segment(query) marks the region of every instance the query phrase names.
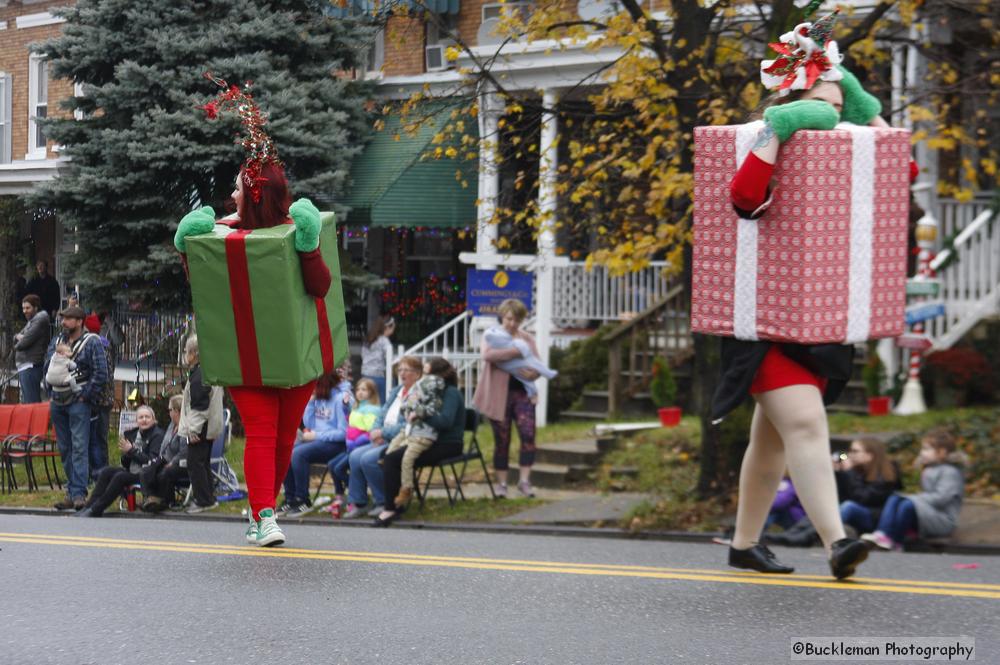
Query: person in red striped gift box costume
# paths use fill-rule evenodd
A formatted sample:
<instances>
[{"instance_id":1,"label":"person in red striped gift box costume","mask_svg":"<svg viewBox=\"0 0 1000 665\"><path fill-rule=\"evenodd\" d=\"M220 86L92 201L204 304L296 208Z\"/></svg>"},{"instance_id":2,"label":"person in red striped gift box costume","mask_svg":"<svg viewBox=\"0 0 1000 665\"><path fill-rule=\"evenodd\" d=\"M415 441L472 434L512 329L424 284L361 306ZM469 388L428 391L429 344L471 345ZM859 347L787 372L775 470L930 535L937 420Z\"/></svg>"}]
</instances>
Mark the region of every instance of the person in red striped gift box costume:
<instances>
[{"instance_id":1,"label":"person in red striped gift box costume","mask_svg":"<svg viewBox=\"0 0 1000 665\"><path fill-rule=\"evenodd\" d=\"M323 299L330 288L332 277L319 249L320 213L308 199L300 199L292 204L287 180L271 139L264 130L265 120L248 91L206 74L207 78L219 84L224 90L217 98L203 107L210 119L227 110L239 112L245 133L242 142L247 156L240 170L232 196L237 208L237 220L229 224L234 228L248 230L268 228L291 222L295 225L295 243L305 290L312 298ZM288 388L265 386L230 386L230 393L242 418L246 434L244 465L250 511L246 539L248 543L266 547L284 544L285 535L275 521L275 501L288 470L297 430L316 383L314 379L304 384ZM207 206L187 214L179 224L174 241L187 270L185 237L211 232L216 222L214 210Z\"/></svg>"},{"instance_id":2,"label":"person in red striped gift box costume","mask_svg":"<svg viewBox=\"0 0 1000 665\"><path fill-rule=\"evenodd\" d=\"M725 337L722 341L722 375L713 403L713 419L720 419L743 402L749 391L756 401L748 448L741 467L737 520L729 554L730 566L768 573L791 573L759 539L786 465L802 504L826 547L832 574L839 579L849 577L869 553L865 543L847 537L840 517L835 479L830 462L829 436L825 405L836 400L852 374L853 345L827 344L805 345L741 340ZM799 129L832 130L841 120L859 125L888 126L879 116L881 105L841 63L842 58L831 36L837 11L813 23L802 23L771 46L780 57L762 62L761 79L774 95L763 103L764 128L730 184L730 198L740 218L755 220L763 215L772 201L769 187L782 144Z\"/></svg>"}]
</instances>

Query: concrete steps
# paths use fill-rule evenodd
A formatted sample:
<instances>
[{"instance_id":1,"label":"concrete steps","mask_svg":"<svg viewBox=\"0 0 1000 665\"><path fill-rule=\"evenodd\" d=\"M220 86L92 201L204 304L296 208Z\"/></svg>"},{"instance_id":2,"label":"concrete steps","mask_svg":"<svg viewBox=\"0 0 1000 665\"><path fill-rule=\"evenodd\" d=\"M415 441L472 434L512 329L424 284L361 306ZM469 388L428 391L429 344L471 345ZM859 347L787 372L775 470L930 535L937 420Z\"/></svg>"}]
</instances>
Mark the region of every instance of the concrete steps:
<instances>
[{"instance_id":1,"label":"concrete steps","mask_svg":"<svg viewBox=\"0 0 1000 665\"><path fill-rule=\"evenodd\" d=\"M614 443L614 437L604 437L569 441L537 444L536 463L532 466L531 481L534 486L552 489L562 488L588 480L599 464L603 455ZM508 485L513 489L518 481L518 469L513 463L508 473Z\"/></svg>"}]
</instances>

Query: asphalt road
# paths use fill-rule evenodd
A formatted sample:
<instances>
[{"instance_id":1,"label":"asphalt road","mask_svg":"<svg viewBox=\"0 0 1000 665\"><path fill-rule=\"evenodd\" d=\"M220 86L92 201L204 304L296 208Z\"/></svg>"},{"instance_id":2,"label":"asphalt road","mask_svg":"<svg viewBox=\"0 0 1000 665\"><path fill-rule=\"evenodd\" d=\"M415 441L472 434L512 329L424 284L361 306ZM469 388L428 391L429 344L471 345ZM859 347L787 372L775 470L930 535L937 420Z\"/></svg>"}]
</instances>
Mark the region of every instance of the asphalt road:
<instances>
[{"instance_id":1,"label":"asphalt road","mask_svg":"<svg viewBox=\"0 0 1000 665\"><path fill-rule=\"evenodd\" d=\"M314 526L286 524L287 548L265 550L245 545L236 524L178 519L94 519L17 515L0 517L0 662L4 665L250 663L402 663L531 663L787 663L792 637L843 636L970 636L976 639L976 662L1000 664L1000 557L874 553L853 583L833 583L819 550L779 550L780 557L799 568L794 576L743 575L724 566L726 549L718 545Z\"/></svg>"}]
</instances>

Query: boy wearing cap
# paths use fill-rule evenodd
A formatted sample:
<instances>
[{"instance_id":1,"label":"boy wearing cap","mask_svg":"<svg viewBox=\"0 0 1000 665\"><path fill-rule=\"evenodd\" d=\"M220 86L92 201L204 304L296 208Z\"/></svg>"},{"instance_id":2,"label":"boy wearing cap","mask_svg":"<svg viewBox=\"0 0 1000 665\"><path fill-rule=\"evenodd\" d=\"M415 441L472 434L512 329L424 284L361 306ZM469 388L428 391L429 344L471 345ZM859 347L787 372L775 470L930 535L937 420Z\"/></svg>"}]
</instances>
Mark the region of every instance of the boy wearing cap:
<instances>
[{"instance_id":1,"label":"boy wearing cap","mask_svg":"<svg viewBox=\"0 0 1000 665\"><path fill-rule=\"evenodd\" d=\"M80 392L56 394L50 384L45 385L52 398L50 412L67 481L67 496L54 505L57 510L80 510L84 506L89 475L89 450L91 434L91 414L108 380L108 369L104 349L98 337L84 330L85 312L78 306L70 306L60 312L62 332L50 341L42 374L47 374L58 345L66 344L70 349L70 359L75 365L72 374Z\"/></svg>"}]
</instances>

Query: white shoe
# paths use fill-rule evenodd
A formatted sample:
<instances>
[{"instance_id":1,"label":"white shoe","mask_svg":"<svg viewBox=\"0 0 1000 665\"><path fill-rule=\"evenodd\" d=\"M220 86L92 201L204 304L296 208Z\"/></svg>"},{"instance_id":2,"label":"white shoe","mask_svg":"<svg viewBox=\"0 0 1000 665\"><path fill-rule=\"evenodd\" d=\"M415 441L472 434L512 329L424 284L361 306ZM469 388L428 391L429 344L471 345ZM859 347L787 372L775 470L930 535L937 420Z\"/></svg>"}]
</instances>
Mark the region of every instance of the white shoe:
<instances>
[{"instance_id":1,"label":"white shoe","mask_svg":"<svg viewBox=\"0 0 1000 665\"><path fill-rule=\"evenodd\" d=\"M257 534L256 545L263 547L270 547L283 544L285 541L285 537L282 531L276 522L273 509L268 508L260 511L259 515L260 519L257 526Z\"/></svg>"},{"instance_id":2,"label":"white shoe","mask_svg":"<svg viewBox=\"0 0 1000 665\"><path fill-rule=\"evenodd\" d=\"M245 537L248 544L257 545L258 529L258 524L253 518L251 510L249 520L249 526L245 533Z\"/></svg>"}]
</instances>

